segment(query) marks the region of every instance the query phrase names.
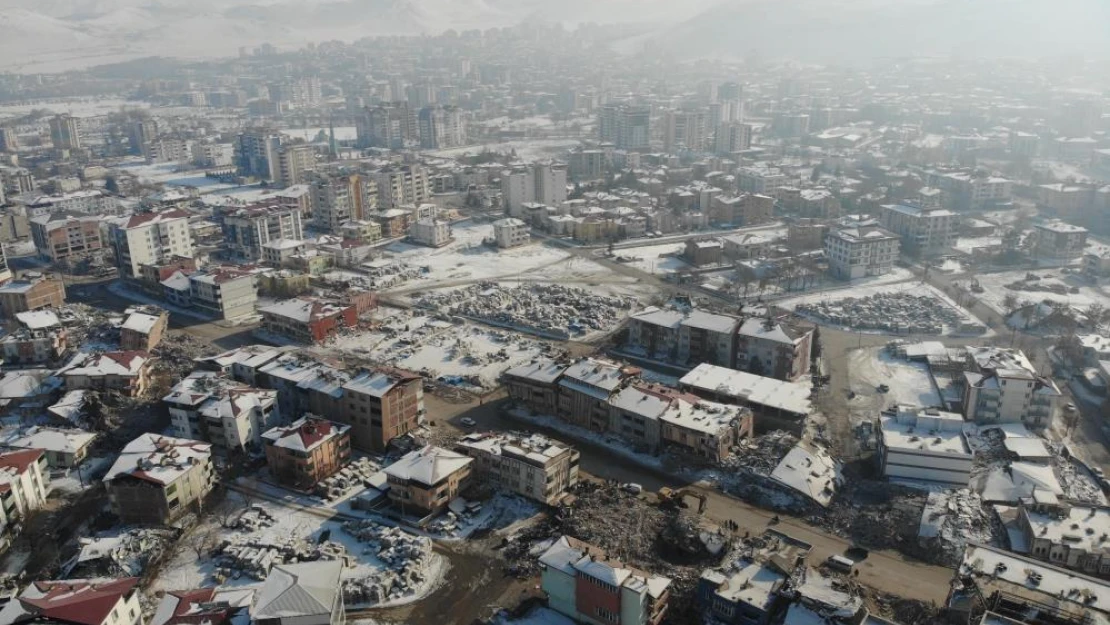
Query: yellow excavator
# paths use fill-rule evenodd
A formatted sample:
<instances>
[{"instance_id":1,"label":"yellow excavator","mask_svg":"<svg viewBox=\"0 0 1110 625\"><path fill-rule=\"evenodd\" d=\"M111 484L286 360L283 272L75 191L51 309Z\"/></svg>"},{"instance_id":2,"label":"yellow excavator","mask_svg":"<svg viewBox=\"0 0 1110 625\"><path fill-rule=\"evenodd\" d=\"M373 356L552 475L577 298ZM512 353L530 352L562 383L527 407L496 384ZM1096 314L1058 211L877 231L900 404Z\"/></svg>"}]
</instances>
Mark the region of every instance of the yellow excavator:
<instances>
[{"instance_id":1,"label":"yellow excavator","mask_svg":"<svg viewBox=\"0 0 1110 625\"><path fill-rule=\"evenodd\" d=\"M683 508L688 508L689 506L686 501L687 496L696 499L698 502L697 512L700 514L704 512L708 500L704 494L688 488L672 489L668 487L661 487L657 494L659 504L662 508L671 506Z\"/></svg>"}]
</instances>

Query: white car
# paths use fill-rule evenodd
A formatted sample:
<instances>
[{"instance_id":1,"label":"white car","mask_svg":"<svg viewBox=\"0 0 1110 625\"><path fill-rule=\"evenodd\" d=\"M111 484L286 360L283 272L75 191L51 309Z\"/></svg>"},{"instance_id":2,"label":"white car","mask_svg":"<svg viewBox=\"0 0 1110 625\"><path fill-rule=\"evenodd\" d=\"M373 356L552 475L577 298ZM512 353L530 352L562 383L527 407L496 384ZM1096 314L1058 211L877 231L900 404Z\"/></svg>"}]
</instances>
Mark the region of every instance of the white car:
<instances>
[{"instance_id":1,"label":"white car","mask_svg":"<svg viewBox=\"0 0 1110 625\"><path fill-rule=\"evenodd\" d=\"M477 425L473 418L465 417L460 420L461 424L466 427L473 427Z\"/></svg>"}]
</instances>

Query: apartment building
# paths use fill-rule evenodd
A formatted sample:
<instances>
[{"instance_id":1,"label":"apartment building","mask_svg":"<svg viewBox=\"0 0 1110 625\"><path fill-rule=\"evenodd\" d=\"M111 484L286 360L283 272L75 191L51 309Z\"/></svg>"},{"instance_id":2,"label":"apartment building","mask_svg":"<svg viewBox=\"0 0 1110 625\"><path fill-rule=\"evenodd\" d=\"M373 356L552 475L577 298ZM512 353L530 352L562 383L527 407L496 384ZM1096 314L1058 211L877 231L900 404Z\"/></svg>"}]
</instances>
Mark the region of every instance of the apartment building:
<instances>
[{"instance_id":1,"label":"apartment building","mask_svg":"<svg viewBox=\"0 0 1110 625\"><path fill-rule=\"evenodd\" d=\"M262 329L274 335L284 337L303 344L314 344L324 342L337 335L342 328L354 328L359 321L354 306L345 306L315 298L301 297L282 301L257 309L262 316Z\"/></svg>"},{"instance_id":2,"label":"apartment building","mask_svg":"<svg viewBox=\"0 0 1110 625\"><path fill-rule=\"evenodd\" d=\"M558 414L560 393L557 382L569 365L546 359L536 359L531 362L508 369L502 376L502 381L511 399L527 406L538 413L552 415Z\"/></svg>"},{"instance_id":3,"label":"apartment building","mask_svg":"<svg viewBox=\"0 0 1110 625\"><path fill-rule=\"evenodd\" d=\"M430 445L408 453L384 469L390 487L388 493L391 504L404 515L426 518L444 510L452 499L457 497L468 488L472 480L474 458Z\"/></svg>"},{"instance_id":4,"label":"apartment building","mask_svg":"<svg viewBox=\"0 0 1110 625\"><path fill-rule=\"evenodd\" d=\"M74 624L85 625L143 625L140 577L127 577L119 579L34 581L12 598L0 611L0 625L18 625L28 623Z\"/></svg>"},{"instance_id":5,"label":"apartment building","mask_svg":"<svg viewBox=\"0 0 1110 625\"><path fill-rule=\"evenodd\" d=\"M288 187L303 184L308 181L311 174L316 168L316 152L313 146L305 144L298 144L294 145L283 145L278 152L279 181L282 187Z\"/></svg>"},{"instance_id":6,"label":"apartment building","mask_svg":"<svg viewBox=\"0 0 1110 625\"><path fill-rule=\"evenodd\" d=\"M913 204L882 205L881 221L884 228L901 237L901 250L914 257L927 258L946 253L956 242L957 236L958 216L952 211L938 207L925 207Z\"/></svg>"},{"instance_id":7,"label":"apartment building","mask_svg":"<svg viewBox=\"0 0 1110 625\"><path fill-rule=\"evenodd\" d=\"M282 422L276 391L255 388L212 372L196 371L180 381L162 401L167 405L174 437L211 442L223 454L262 448L262 434Z\"/></svg>"},{"instance_id":8,"label":"apartment building","mask_svg":"<svg viewBox=\"0 0 1110 625\"><path fill-rule=\"evenodd\" d=\"M566 490L577 484L580 454L576 449L563 446L540 435L534 435L526 438L510 435L473 434L463 437L457 447L458 451L474 459L473 469L478 479L547 505L554 505L561 500Z\"/></svg>"},{"instance_id":9,"label":"apartment building","mask_svg":"<svg viewBox=\"0 0 1110 625\"><path fill-rule=\"evenodd\" d=\"M97 254L104 248L100 226L101 216L69 211L56 211L34 217L29 220L31 237L39 257L52 263L74 263Z\"/></svg>"},{"instance_id":10,"label":"apartment building","mask_svg":"<svg viewBox=\"0 0 1110 625\"><path fill-rule=\"evenodd\" d=\"M64 113L50 118L49 125L51 141L55 150L77 150L82 148L83 144L81 133L81 119Z\"/></svg>"},{"instance_id":11,"label":"apartment building","mask_svg":"<svg viewBox=\"0 0 1110 625\"><path fill-rule=\"evenodd\" d=\"M418 123L421 148L432 149L438 149L458 147L466 144L466 131L461 112L457 106L427 106L419 110L418 117Z\"/></svg>"},{"instance_id":12,"label":"apartment building","mask_svg":"<svg viewBox=\"0 0 1110 625\"><path fill-rule=\"evenodd\" d=\"M926 186L940 189L943 193L947 205L958 211L979 210L993 206L1008 204L1012 199L1012 182L1005 178L968 171L931 171L926 173Z\"/></svg>"},{"instance_id":13,"label":"apartment building","mask_svg":"<svg viewBox=\"0 0 1110 625\"><path fill-rule=\"evenodd\" d=\"M547 206L557 206L567 199L567 170L565 165L554 163L536 163L529 166L525 166L509 171L502 172L501 181L503 204L510 217L524 218L525 204L541 204Z\"/></svg>"},{"instance_id":14,"label":"apartment building","mask_svg":"<svg viewBox=\"0 0 1110 625\"><path fill-rule=\"evenodd\" d=\"M169 315L167 311L153 307L128 308L126 319L120 327L120 346L123 351L149 351L158 345L163 337L168 326Z\"/></svg>"},{"instance_id":15,"label":"apartment building","mask_svg":"<svg viewBox=\"0 0 1110 625\"><path fill-rule=\"evenodd\" d=\"M1105 536L1110 535L1110 508L1089 505L1062 500L1052 493L1042 489L1035 489L1030 497L1019 502L1016 525L1026 541L1015 550L1059 567L1103 578L1110 578L1110 553L1105 548Z\"/></svg>"},{"instance_id":16,"label":"apartment building","mask_svg":"<svg viewBox=\"0 0 1110 625\"><path fill-rule=\"evenodd\" d=\"M965 423L962 415L930 409L918 409L897 405L894 410L881 416L878 421L879 441L878 452L882 474L889 479L901 479L939 483L952 488L968 488L973 462L973 457L963 433Z\"/></svg>"},{"instance_id":17,"label":"apartment building","mask_svg":"<svg viewBox=\"0 0 1110 625\"><path fill-rule=\"evenodd\" d=\"M772 219L775 200L769 196L757 194L744 194L737 196L723 196L719 195L712 198L706 211L710 222L720 224L728 224L740 226L750 226L768 222Z\"/></svg>"},{"instance_id":18,"label":"apartment building","mask_svg":"<svg viewBox=\"0 0 1110 625\"><path fill-rule=\"evenodd\" d=\"M413 242L430 247L442 247L454 241L450 222L433 217L415 220L410 229L409 234Z\"/></svg>"},{"instance_id":19,"label":"apartment building","mask_svg":"<svg viewBox=\"0 0 1110 625\"><path fill-rule=\"evenodd\" d=\"M392 440L416 429L424 416L423 379L420 375L399 369L381 368L374 371L363 372L342 385L342 409L334 419L352 426L352 438L356 447L378 451L385 449Z\"/></svg>"},{"instance_id":20,"label":"apartment building","mask_svg":"<svg viewBox=\"0 0 1110 625\"><path fill-rule=\"evenodd\" d=\"M649 148L652 134L651 125L651 108L646 106L635 106L624 104L612 104L601 107L599 111L598 124L599 140L604 143L612 143L617 149L626 150L645 150Z\"/></svg>"},{"instance_id":21,"label":"apartment building","mask_svg":"<svg viewBox=\"0 0 1110 625\"><path fill-rule=\"evenodd\" d=\"M505 249L511 248L526 244L530 239L530 229L524 221L510 217L498 220L493 223L494 237L498 248Z\"/></svg>"},{"instance_id":22,"label":"apartment building","mask_svg":"<svg viewBox=\"0 0 1110 625\"><path fill-rule=\"evenodd\" d=\"M16 366L33 364L44 365L51 365L58 362L69 350L68 333L55 313L49 310L18 312L16 317L21 327L14 328L0 340L0 348L4 364Z\"/></svg>"},{"instance_id":23,"label":"apartment building","mask_svg":"<svg viewBox=\"0 0 1110 625\"><path fill-rule=\"evenodd\" d=\"M1078 259L1084 255L1087 242L1088 229L1060 221L1051 221L1035 225L1034 252L1038 258L1050 261L1070 261Z\"/></svg>"},{"instance_id":24,"label":"apartment building","mask_svg":"<svg viewBox=\"0 0 1110 625\"><path fill-rule=\"evenodd\" d=\"M664 151L672 153L683 150L699 152L704 150L708 135L706 110L670 110L663 115L663 137Z\"/></svg>"},{"instance_id":25,"label":"apartment building","mask_svg":"<svg viewBox=\"0 0 1110 625\"><path fill-rule=\"evenodd\" d=\"M3 542L7 544L14 526L25 520L29 513L42 507L45 503L50 490L49 483L50 476L47 457L43 449L27 449L0 454L0 532Z\"/></svg>"},{"instance_id":26,"label":"apartment building","mask_svg":"<svg viewBox=\"0 0 1110 625\"><path fill-rule=\"evenodd\" d=\"M379 202L377 181L366 176L355 174L351 175L324 177L319 175L310 181L312 217L314 225L318 229L337 234L345 222L364 220L377 210Z\"/></svg>"},{"instance_id":27,"label":"apartment building","mask_svg":"<svg viewBox=\"0 0 1110 625\"><path fill-rule=\"evenodd\" d=\"M103 479L106 485L112 509L124 524L163 525L172 523L188 512L200 508L214 485L210 445L196 441L147 433L141 435L126 445Z\"/></svg>"},{"instance_id":28,"label":"apartment building","mask_svg":"<svg viewBox=\"0 0 1110 625\"><path fill-rule=\"evenodd\" d=\"M200 310L218 319L231 319L254 313L258 297L257 292L257 277L254 272L230 267L215 267L187 276L187 305Z\"/></svg>"},{"instance_id":29,"label":"apartment building","mask_svg":"<svg viewBox=\"0 0 1110 625\"><path fill-rule=\"evenodd\" d=\"M58 373L65 382L67 391L80 390L116 391L128 396L140 396L145 392L153 365L153 360L150 354L144 351L115 351L98 353L80 353Z\"/></svg>"},{"instance_id":30,"label":"apartment building","mask_svg":"<svg viewBox=\"0 0 1110 625\"><path fill-rule=\"evenodd\" d=\"M268 468L273 476L290 487L303 490L310 489L320 481L337 472L350 461L350 426L342 425L311 415L307 415L289 425L276 427L262 434Z\"/></svg>"},{"instance_id":31,"label":"apartment building","mask_svg":"<svg viewBox=\"0 0 1110 625\"><path fill-rule=\"evenodd\" d=\"M223 212L221 217L222 229L228 250L236 257L246 260L257 260L263 257L263 245L271 241L282 239L289 240L303 240L304 236L301 209L285 201L278 199L257 202L245 207L231 209Z\"/></svg>"},{"instance_id":32,"label":"apartment building","mask_svg":"<svg viewBox=\"0 0 1110 625\"><path fill-rule=\"evenodd\" d=\"M743 192L773 197L777 197L780 188L787 186L787 177L779 168L763 166L746 166L738 169L736 173L738 189Z\"/></svg>"},{"instance_id":33,"label":"apartment building","mask_svg":"<svg viewBox=\"0 0 1110 625\"><path fill-rule=\"evenodd\" d=\"M766 377L789 381L798 380L809 374L814 332L814 328L768 318L751 317L744 320L738 328L733 368Z\"/></svg>"},{"instance_id":34,"label":"apartment building","mask_svg":"<svg viewBox=\"0 0 1110 625\"><path fill-rule=\"evenodd\" d=\"M1063 396L1054 381L1039 374L1021 350L990 347L968 347L967 369L963 376L964 390L962 400L965 418L980 424L1009 423L1021 423L1034 428L1046 428L1051 426L1063 403Z\"/></svg>"},{"instance_id":35,"label":"apartment building","mask_svg":"<svg viewBox=\"0 0 1110 625\"><path fill-rule=\"evenodd\" d=\"M846 227L833 229L825 239L824 248L831 275L842 280L851 280L860 278L887 274L892 270L900 252L900 237L889 231L877 226L865 225L866 226Z\"/></svg>"},{"instance_id":36,"label":"apartment building","mask_svg":"<svg viewBox=\"0 0 1110 625\"><path fill-rule=\"evenodd\" d=\"M417 144L421 140L416 112L404 100L366 108L356 119L357 146L361 148L376 147L398 149Z\"/></svg>"},{"instance_id":37,"label":"apartment building","mask_svg":"<svg viewBox=\"0 0 1110 625\"><path fill-rule=\"evenodd\" d=\"M393 209L405 205L418 205L428 202L433 195L427 170L422 165L404 165L384 169L373 174L378 190L378 205L383 210Z\"/></svg>"},{"instance_id":38,"label":"apartment building","mask_svg":"<svg viewBox=\"0 0 1110 625\"><path fill-rule=\"evenodd\" d=\"M65 302L65 289L63 281L49 276L40 276L33 278L12 281L0 286L0 315L8 319L15 319L17 314L22 312L39 310L45 308L60 308Z\"/></svg>"},{"instance_id":39,"label":"apartment building","mask_svg":"<svg viewBox=\"0 0 1110 625\"><path fill-rule=\"evenodd\" d=\"M376 242L383 237L381 224L370 220L349 220L341 223L339 233L345 240L352 240L367 244Z\"/></svg>"},{"instance_id":40,"label":"apartment building","mask_svg":"<svg viewBox=\"0 0 1110 625\"><path fill-rule=\"evenodd\" d=\"M751 149L753 130L753 125L737 122L727 122L717 126L714 137L714 152L719 155L726 156Z\"/></svg>"},{"instance_id":41,"label":"apartment building","mask_svg":"<svg viewBox=\"0 0 1110 625\"><path fill-rule=\"evenodd\" d=\"M85 189L52 195L41 195L32 197L24 203L29 217L35 217L61 211L69 211L99 216L119 214L121 209L119 199L114 196L97 189Z\"/></svg>"},{"instance_id":42,"label":"apartment building","mask_svg":"<svg viewBox=\"0 0 1110 625\"><path fill-rule=\"evenodd\" d=\"M283 142L283 137L279 134L256 129L238 135L235 147L235 162L239 176L254 177L273 182L280 180L281 174L279 153Z\"/></svg>"},{"instance_id":43,"label":"apartment building","mask_svg":"<svg viewBox=\"0 0 1110 625\"><path fill-rule=\"evenodd\" d=\"M558 388L558 407L556 415L576 425L600 432L608 431L609 423L609 400L618 389L630 382L640 370L611 362L590 358L584 358L564 368L556 384Z\"/></svg>"},{"instance_id":44,"label":"apartment building","mask_svg":"<svg viewBox=\"0 0 1110 625\"><path fill-rule=\"evenodd\" d=\"M121 276L128 278L142 279L142 265L160 265L175 257L192 257L194 253L192 236L189 226L189 213L179 208L161 212L138 213L109 225L109 239L112 245Z\"/></svg>"},{"instance_id":45,"label":"apartment building","mask_svg":"<svg viewBox=\"0 0 1110 625\"><path fill-rule=\"evenodd\" d=\"M669 578L648 574L607 556L606 552L597 547L571 537L562 536L540 556L541 584L549 608L577 622L592 625L660 625L666 614L670 597L669 590L672 582Z\"/></svg>"}]
</instances>

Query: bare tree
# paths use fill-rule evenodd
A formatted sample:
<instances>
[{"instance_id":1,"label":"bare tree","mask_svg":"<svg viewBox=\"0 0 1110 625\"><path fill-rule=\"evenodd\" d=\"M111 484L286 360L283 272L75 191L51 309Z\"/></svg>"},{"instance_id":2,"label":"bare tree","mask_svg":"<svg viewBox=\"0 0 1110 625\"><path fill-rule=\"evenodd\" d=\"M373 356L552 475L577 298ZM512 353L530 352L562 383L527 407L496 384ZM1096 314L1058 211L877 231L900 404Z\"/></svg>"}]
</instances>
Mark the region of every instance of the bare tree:
<instances>
[{"instance_id":1,"label":"bare tree","mask_svg":"<svg viewBox=\"0 0 1110 625\"><path fill-rule=\"evenodd\" d=\"M1003 308L1006 312L1007 315L1013 314L1019 305L1019 301L1016 295L1012 293L1007 293L1004 297L1002 302Z\"/></svg>"},{"instance_id":2,"label":"bare tree","mask_svg":"<svg viewBox=\"0 0 1110 625\"><path fill-rule=\"evenodd\" d=\"M1107 311L1104 306L1096 302L1089 305L1084 311L1088 321L1092 328L1097 332L1099 331Z\"/></svg>"}]
</instances>

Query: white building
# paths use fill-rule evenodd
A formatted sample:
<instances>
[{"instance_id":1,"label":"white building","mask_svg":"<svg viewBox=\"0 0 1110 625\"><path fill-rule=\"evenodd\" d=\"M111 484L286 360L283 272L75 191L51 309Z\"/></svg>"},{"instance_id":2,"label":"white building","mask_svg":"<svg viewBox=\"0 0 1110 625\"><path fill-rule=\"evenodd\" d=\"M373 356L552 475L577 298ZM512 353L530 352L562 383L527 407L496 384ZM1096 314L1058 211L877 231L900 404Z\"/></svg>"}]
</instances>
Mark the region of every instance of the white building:
<instances>
[{"instance_id":1,"label":"white building","mask_svg":"<svg viewBox=\"0 0 1110 625\"><path fill-rule=\"evenodd\" d=\"M549 163L537 163L530 166L504 172L501 178L503 204L509 216L519 218L524 216L524 204L535 203L550 206L556 206L567 200L567 171L565 165Z\"/></svg>"},{"instance_id":2,"label":"white building","mask_svg":"<svg viewBox=\"0 0 1110 625\"><path fill-rule=\"evenodd\" d=\"M982 424L1005 423L1023 423L1029 427L1045 428L1051 425L1063 402L1063 396L1053 380L1038 374L1024 354L1019 350L990 347L969 347L968 364L971 370L964 372L964 393L963 398L964 416L969 420Z\"/></svg>"},{"instance_id":3,"label":"white building","mask_svg":"<svg viewBox=\"0 0 1110 625\"><path fill-rule=\"evenodd\" d=\"M198 272L188 276L188 302L190 306L197 308L219 319L231 319L254 313L258 297L256 276L251 272L222 267L207 271Z\"/></svg>"},{"instance_id":4,"label":"white building","mask_svg":"<svg viewBox=\"0 0 1110 625\"><path fill-rule=\"evenodd\" d=\"M969 484L973 459L963 433L965 423L961 415L928 409L916 410L899 405L893 413L879 418L879 456L883 475L888 478L935 482L956 488L966 488Z\"/></svg>"},{"instance_id":5,"label":"white building","mask_svg":"<svg viewBox=\"0 0 1110 625\"><path fill-rule=\"evenodd\" d=\"M530 229L526 223L522 220L510 217L498 220L493 223L494 235L495 240L498 247L503 249L515 247L525 244L530 240Z\"/></svg>"},{"instance_id":6,"label":"white building","mask_svg":"<svg viewBox=\"0 0 1110 625\"><path fill-rule=\"evenodd\" d=\"M825 253L830 272L834 277L844 280L850 280L889 273L899 257L900 245L900 238L893 233L877 226L858 226L832 230L825 240Z\"/></svg>"},{"instance_id":7,"label":"white building","mask_svg":"<svg viewBox=\"0 0 1110 625\"><path fill-rule=\"evenodd\" d=\"M1036 490L1018 505L1017 528L1024 534L1025 542L1017 551L1061 567L1101 577L1110 577L1110 555L1105 544L1110 532L1110 509L1062 501L1050 492Z\"/></svg>"},{"instance_id":8,"label":"white building","mask_svg":"<svg viewBox=\"0 0 1110 625\"><path fill-rule=\"evenodd\" d=\"M580 454L577 450L563 446L540 435L535 435L525 438L507 435L471 434L461 440L457 449L476 460L474 467L481 477L510 491L545 504L553 505L561 499L565 490L577 484Z\"/></svg>"},{"instance_id":9,"label":"white building","mask_svg":"<svg viewBox=\"0 0 1110 625\"><path fill-rule=\"evenodd\" d=\"M194 254L192 235L189 226L189 212L176 209L162 212L138 213L117 222L110 223L110 239L122 277L140 278L142 265L161 264L176 256L191 258Z\"/></svg>"},{"instance_id":10,"label":"white building","mask_svg":"<svg viewBox=\"0 0 1110 625\"><path fill-rule=\"evenodd\" d=\"M1082 257L1086 248L1088 229L1060 221L1052 221L1035 225L1034 251L1038 258L1055 261L1071 261Z\"/></svg>"},{"instance_id":11,"label":"white building","mask_svg":"<svg viewBox=\"0 0 1110 625\"><path fill-rule=\"evenodd\" d=\"M27 623L69 623L85 625L143 625L143 620L138 577L95 580L77 579L33 582L0 609L0 625L15 625Z\"/></svg>"},{"instance_id":12,"label":"white building","mask_svg":"<svg viewBox=\"0 0 1110 625\"><path fill-rule=\"evenodd\" d=\"M410 230L410 237L416 242L420 244L432 247L441 247L448 244L453 240L451 227L449 222L436 218L426 218L415 221Z\"/></svg>"},{"instance_id":13,"label":"white building","mask_svg":"<svg viewBox=\"0 0 1110 625\"><path fill-rule=\"evenodd\" d=\"M118 198L96 189L90 189L55 195L42 195L33 197L24 203L27 209L27 214L29 218L59 211L71 211L96 215L116 215L120 213L120 204Z\"/></svg>"},{"instance_id":14,"label":"white building","mask_svg":"<svg viewBox=\"0 0 1110 625\"><path fill-rule=\"evenodd\" d=\"M215 372L197 372L192 373L176 385L163 400L168 405L173 435L179 438L206 441L223 451L242 451L252 446L261 449L262 434L282 422L276 391L254 388L223 377Z\"/></svg>"},{"instance_id":15,"label":"white building","mask_svg":"<svg viewBox=\"0 0 1110 625\"><path fill-rule=\"evenodd\" d=\"M882 223L885 228L901 237L901 247L908 254L919 257L941 254L956 243L957 235L957 215L952 211L938 207L925 207L913 204L882 205Z\"/></svg>"},{"instance_id":16,"label":"white building","mask_svg":"<svg viewBox=\"0 0 1110 625\"><path fill-rule=\"evenodd\" d=\"M13 525L25 519L30 512L39 508L45 504L49 490L49 478L48 463L45 452L40 449L31 449L0 454L0 519L2 536L1 540L6 541Z\"/></svg>"},{"instance_id":17,"label":"white building","mask_svg":"<svg viewBox=\"0 0 1110 625\"><path fill-rule=\"evenodd\" d=\"M226 213L223 218L223 231L228 249L236 256L249 260L256 260L262 257L262 246L269 241L280 239L304 239L301 210L292 204L280 201L268 201L237 209Z\"/></svg>"}]
</instances>

